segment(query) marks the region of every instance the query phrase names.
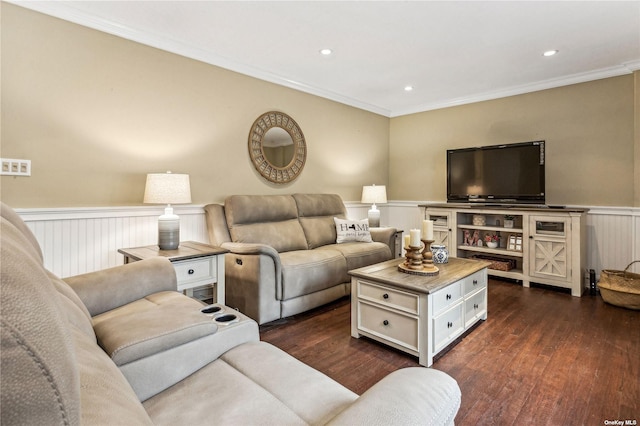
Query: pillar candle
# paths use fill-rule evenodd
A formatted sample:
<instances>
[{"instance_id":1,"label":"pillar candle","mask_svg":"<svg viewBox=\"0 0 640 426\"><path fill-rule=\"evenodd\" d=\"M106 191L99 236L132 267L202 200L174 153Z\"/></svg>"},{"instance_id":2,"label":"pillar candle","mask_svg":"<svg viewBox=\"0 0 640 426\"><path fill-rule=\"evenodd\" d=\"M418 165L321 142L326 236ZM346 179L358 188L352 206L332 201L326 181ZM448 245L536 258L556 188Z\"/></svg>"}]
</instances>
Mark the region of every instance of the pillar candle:
<instances>
[{"instance_id":1,"label":"pillar candle","mask_svg":"<svg viewBox=\"0 0 640 426\"><path fill-rule=\"evenodd\" d=\"M404 238L404 247L409 247L410 245L410 235L405 235Z\"/></svg>"},{"instance_id":2,"label":"pillar candle","mask_svg":"<svg viewBox=\"0 0 640 426\"><path fill-rule=\"evenodd\" d=\"M425 239L428 240L433 240L433 221L431 220L423 220L422 233L423 234Z\"/></svg>"},{"instance_id":3,"label":"pillar candle","mask_svg":"<svg viewBox=\"0 0 640 426\"><path fill-rule=\"evenodd\" d=\"M410 246L415 247L419 247L421 246L420 237L420 230L418 229L411 229L410 232Z\"/></svg>"}]
</instances>

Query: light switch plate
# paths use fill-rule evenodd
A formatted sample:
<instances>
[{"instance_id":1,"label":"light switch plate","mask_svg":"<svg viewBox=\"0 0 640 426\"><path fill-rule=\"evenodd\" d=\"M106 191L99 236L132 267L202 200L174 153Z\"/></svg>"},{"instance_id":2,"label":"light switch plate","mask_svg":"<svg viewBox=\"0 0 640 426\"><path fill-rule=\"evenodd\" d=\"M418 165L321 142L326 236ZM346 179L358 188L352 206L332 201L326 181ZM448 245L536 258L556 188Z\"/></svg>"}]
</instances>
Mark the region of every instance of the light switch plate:
<instances>
[{"instance_id":1,"label":"light switch plate","mask_svg":"<svg viewBox=\"0 0 640 426\"><path fill-rule=\"evenodd\" d=\"M0 169L0 175L25 176L31 176L31 160L17 159L12 159L2 158L0 161L1 166Z\"/></svg>"}]
</instances>

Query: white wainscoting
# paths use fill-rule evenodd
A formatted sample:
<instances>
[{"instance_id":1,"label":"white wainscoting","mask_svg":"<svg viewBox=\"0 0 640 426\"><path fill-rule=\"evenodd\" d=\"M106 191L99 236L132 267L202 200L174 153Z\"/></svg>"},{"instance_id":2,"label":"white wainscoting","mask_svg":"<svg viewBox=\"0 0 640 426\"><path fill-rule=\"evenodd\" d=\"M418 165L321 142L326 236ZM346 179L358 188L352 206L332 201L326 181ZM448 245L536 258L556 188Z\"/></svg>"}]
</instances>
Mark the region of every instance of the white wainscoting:
<instances>
[{"instance_id":1,"label":"white wainscoting","mask_svg":"<svg viewBox=\"0 0 640 426\"><path fill-rule=\"evenodd\" d=\"M165 210L160 207L117 207L115 208L70 208L48 209L15 209L35 235L40 244L45 260L45 267L60 277L65 277L89 272L123 264L123 256L116 251L120 248L134 247L157 244L157 218ZM180 216L181 231L181 241L193 240L206 243L208 239L202 206L174 207L174 212Z\"/></svg>"},{"instance_id":2,"label":"white wainscoting","mask_svg":"<svg viewBox=\"0 0 640 426\"><path fill-rule=\"evenodd\" d=\"M134 207L92 208L21 209L16 209L35 235L41 245L47 269L62 277L71 276L123 264L123 256L116 251L120 248L133 247L155 244L157 240L157 218L164 210L160 207ZM640 208L588 207L590 211L587 217L587 268L596 270L597 275L603 269L624 269L631 261L640 259ZM424 212L417 206L426 202L392 202L379 206L382 225L389 225L405 231L414 228L420 228ZM207 243L208 238L202 205L185 206L174 206L174 211L181 217L181 239ZM369 207L356 202L346 202L349 218L366 218ZM631 268L635 272L640 272L640 263Z\"/></svg>"}]
</instances>

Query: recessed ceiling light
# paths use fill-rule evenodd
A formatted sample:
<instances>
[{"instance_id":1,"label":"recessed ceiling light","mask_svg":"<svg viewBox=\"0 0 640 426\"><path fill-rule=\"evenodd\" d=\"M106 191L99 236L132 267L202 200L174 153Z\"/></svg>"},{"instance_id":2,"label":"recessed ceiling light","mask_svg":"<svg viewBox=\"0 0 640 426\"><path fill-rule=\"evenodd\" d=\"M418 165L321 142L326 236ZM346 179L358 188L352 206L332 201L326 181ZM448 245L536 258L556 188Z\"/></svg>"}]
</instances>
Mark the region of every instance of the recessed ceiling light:
<instances>
[{"instance_id":1,"label":"recessed ceiling light","mask_svg":"<svg viewBox=\"0 0 640 426\"><path fill-rule=\"evenodd\" d=\"M332 54L332 50L328 48L323 48L325 49L321 49L320 52L321 54L327 56Z\"/></svg>"},{"instance_id":2,"label":"recessed ceiling light","mask_svg":"<svg viewBox=\"0 0 640 426\"><path fill-rule=\"evenodd\" d=\"M404 87L404 90L408 92L412 91L414 89L413 86L409 85L408 85Z\"/></svg>"},{"instance_id":3,"label":"recessed ceiling light","mask_svg":"<svg viewBox=\"0 0 640 426\"><path fill-rule=\"evenodd\" d=\"M556 55L559 51L557 50L548 50L550 51L545 51L543 54L543 56L548 57Z\"/></svg>"}]
</instances>

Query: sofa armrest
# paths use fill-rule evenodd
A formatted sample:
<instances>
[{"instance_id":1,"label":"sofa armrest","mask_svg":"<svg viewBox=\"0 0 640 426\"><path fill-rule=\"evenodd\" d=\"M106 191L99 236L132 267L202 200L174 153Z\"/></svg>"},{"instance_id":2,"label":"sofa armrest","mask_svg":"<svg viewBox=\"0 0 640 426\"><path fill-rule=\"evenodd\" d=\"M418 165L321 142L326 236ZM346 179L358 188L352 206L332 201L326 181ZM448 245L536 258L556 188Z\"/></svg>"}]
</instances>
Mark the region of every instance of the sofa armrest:
<instances>
[{"instance_id":1,"label":"sofa armrest","mask_svg":"<svg viewBox=\"0 0 640 426\"><path fill-rule=\"evenodd\" d=\"M268 245L255 243L247 243L228 242L221 244L221 247L228 250L232 253L241 254L254 254L258 255L263 254L267 255L273 258L279 263L279 255L277 251L272 247Z\"/></svg>"},{"instance_id":2,"label":"sofa armrest","mask_svg":"<svg viewBox=\"0 0 640 426\"><path fill-rule=\"evenodd\" d=\"M160 257L155 257L119 266L85 274L65 278L64 281L68 283L78 295L87 308L92 317L97 315L158 292L165 291L177 291L177 283L175 270L168 259Z\"/></svg>"},{"instance_id":3,"label":"sofa armrest","mask_svg":"<svg viewBox=\"0 0 640 426\"><path fill-rule=\"evenodd\" d=\"M411 367L398 370L390 374L365 392L351 405L331 420L328 424L339 425L366 424L371 425L449 425L453 423L461 402L461 393L457 382L450 376L443 372L429 368L417 367Z\"/></svg>"},{"instance_id":4,"label":"sofa armrest","mask_svg":"<svg viewBox=\"0 0 640 426\"><path fill-rule=\"evenodd\" d=\"M280 255L274 248L268 245L255 243L224 243L220 246L229 251L225 257L225 299L227 305L237 309L255 320L260 324L280 318L281 308L280 303L283 294L282 283L283 270Z\"/></svg>"},{"instance_id":5,"label":"sofa armrest","mask_svg":"<svg viewBox=\"0 0 640 426\"><path fill-rule=\"evenodd\" d=\"M397 229L393 227L371 227L370 231L373 242L381 242L388 245L390 249L393 257L396 250L395 247L395 234Z\"/></svg>"}]
</instances>

